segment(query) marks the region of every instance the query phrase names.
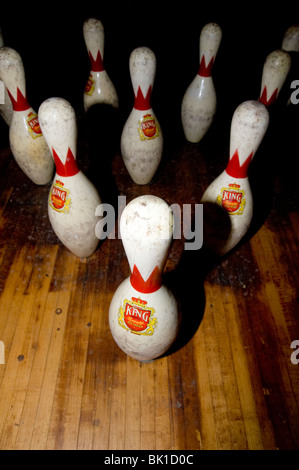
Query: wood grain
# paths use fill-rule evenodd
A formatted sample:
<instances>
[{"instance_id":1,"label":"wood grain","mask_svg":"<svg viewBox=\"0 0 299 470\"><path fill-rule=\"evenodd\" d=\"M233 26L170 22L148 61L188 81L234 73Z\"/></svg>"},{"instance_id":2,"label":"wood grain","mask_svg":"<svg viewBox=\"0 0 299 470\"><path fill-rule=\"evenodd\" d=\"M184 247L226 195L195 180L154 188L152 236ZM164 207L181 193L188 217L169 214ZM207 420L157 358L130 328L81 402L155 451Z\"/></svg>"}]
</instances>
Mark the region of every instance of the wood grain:
<instances>
[{"instance_id":1,"label":"wood grain","mask_svg":"<svg viewBox=\"0 0 299 470\"><path fill-rule=\"evenodd\" d=\"M255 224L241 244L224 258L214 258L203 248L197 251L184 251L184 240L175 239L165 268L165 279L179 300L182 313L182 327L178 341L167 355L149 364L142 364L126 356L113 341L108 324L108 309L115 289L130 272L120 238L106 239L93 256L85 260L74 257L57 239L47 218L47 201L49 186L37 187L30 182L17 166L7 145L0 152L0 340L5 344L5 364L0 365L0 449L206 450L211 449L299 449L299 366L291 362L291 342L299 338L298 301L298 241L299 225L297 180L280 169L275 160L270 174L265 175L271 148L269 137L257 156L251 177L256 201ZM137 187L129 178L117 148L92 141L86 129L85 118L81 118L80 148L84 150L78 158L82 168L97 185L104 201L116 204L118 194L126 196L127 202L138 195L148 193L158 195L169 203L190 204L193 210L207 186L226 165L228 140L217 142L213 132L199 145L192 145L179 138L174 145L167 146L162 164L151 185ZM102 167L94 157L101 150L106 159Z\"/></svg>"}]
</instances>

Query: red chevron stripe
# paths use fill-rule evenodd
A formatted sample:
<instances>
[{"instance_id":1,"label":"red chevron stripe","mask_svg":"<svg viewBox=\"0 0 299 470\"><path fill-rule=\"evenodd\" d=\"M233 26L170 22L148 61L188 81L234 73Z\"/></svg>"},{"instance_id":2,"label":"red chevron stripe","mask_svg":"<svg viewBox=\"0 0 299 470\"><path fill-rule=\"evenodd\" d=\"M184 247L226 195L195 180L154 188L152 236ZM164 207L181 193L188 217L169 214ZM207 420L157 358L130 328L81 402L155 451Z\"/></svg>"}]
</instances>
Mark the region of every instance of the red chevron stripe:
<instances>
[{"instance_id":1,"label":"red chevron stripe","mask_svg":"<svg viewBox=\"0 0 299 470\"><path fill-rule=\"evenodd\" d=\"M240 165L239 155L238 154L238 150L236 150L229 162L227 166L226 171L229 175L235 178L246 178L247 176L249 166L253 157L253 152L249 155L242 165Z\"/></svg>"},{"instance_id":2,"label":"red chevron stripe","mask_svg":"<svg viewBox=\"0 0 299 470\"><path fill-rule=\"evenodd\" d=\"M260 97L258 101L259 101L265 105L267 107L274 103L276 101L278 94L278 88L275 89L268 101L267 98L267 88L265 85L264 88Z\"/></svg>"},{"instance_id":3,"label":"red chevron stripe","mask_svg":"<svg viewBox=\"0 0 299 470\"><path fill-rule=\"evenodd\" d=\"M200 64L198 74L199 75L203 77L210 77L212 74L212 70L214 63L214 57L212 57L208 65L206 67L205 61L205 57L203 54Z\"/></svg>"},{"instance_id":4,"label":"red chevron stripe","mask_svg":"<svg viewBox=\"0 0 299 470\"><path fill-rule=\"evenodd\" d=\"M11 100L13 108L16 111L24 111L30 108L30 104L29 104L27 99L25 95L24 97L23 95L19 89L18 87L17 89L17 100L14 99L14 98L8 89L7 90L9 96Z\"/></svg>"},{"instance_id":5,"label":"red chevron stripe","mask_svg":"<svg viewBox=\"0 0 299 470\"><path fill-rule=\"evenodd\" d=\"M134 289L141 293L151 293L157 291L161 287L162 283L161 277L161 273L157 265L149 277L145 282L136 265L134 265L133 271L130 278L131 284Z\"/></svg>"},{"instance_id":6,"label":"red chevron stripe","mask_svg":"<svg viewBox=\"0 0 299 470\"><path fill-rule=\"evenodd\" d=\"M151 108L151 102L152 86L150 85L147 93L145 97L144 96L140 87L138 87L137 95L135 96L134 107L135 109L145 111L143 110L147 110Z\"/></svg>"},{"instance_id":7,"label":"red chevron stripe","mask_svg":"<svg viewBox=\"0 0 299 470\"><path fill-rule=\"evenodd\" d=\"M96 59L94 59L90 51L88 52L91 65L91 71L96 72L104 71L105 70L102 57L101 56L100 51L98 51Z\"/></svg>"},{"instance_id":8,"label":"red chevron stripe","mask_svg":"<svg viewBox=\"0 0 299 470\"><path fill-rule=\"evenodd\" d=\"M80 170L78 168L76 161L72 152L69 147L68 151L65 164L63 164L53 147L52 149L53 157L55 162L56 168L56 173L60 176L68 177L76 175Z\"/></svg>"}]
</instances>

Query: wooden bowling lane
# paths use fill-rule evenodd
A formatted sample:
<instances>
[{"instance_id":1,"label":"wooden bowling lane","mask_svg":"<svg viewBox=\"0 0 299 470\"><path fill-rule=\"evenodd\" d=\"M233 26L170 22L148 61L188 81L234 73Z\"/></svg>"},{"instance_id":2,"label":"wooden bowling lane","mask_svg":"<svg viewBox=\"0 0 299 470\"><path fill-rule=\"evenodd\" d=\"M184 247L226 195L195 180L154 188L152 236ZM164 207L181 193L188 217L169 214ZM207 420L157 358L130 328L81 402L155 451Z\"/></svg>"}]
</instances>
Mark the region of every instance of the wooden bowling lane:
<instances>
[{"instance_id":1,"label":"wooden bowling lane","mask_svg":"<svg viewBox=\"0 0 299 470\"><path fill-rule=\"evenodd\" d=\"M50 185L36 187L17 167L7 146L0 150L0 248L0 337L5 349L5 363L0 365L0 449L198 450L203 449L299 449L299 365L291 363L292 341L299 339L298 300L298 242L299 224L297 187L293 176L272 168L266 187L262 172L257 173L255 194L270 199L269 211L256 215L257 226L238 248L221 259L211 259L203 250L186 252L183 248L184 239L174 241L165 269L165 278L180 300L183 317L181 336L169 354L149 364L142 364L125 355L114 342L108 324L109 305L116 288L130 272L120 238L105 240L93 256L86 260L75 257L55 238L47 216L47 201ZM117 151L111 158L109 184L113 181L118 194L126 195L128 201L139 195L148 193L163 197L168 203L197 204L210 181L226 166L227 152L219 152L217 143L209 137L202 146L189 144L183 140L174 148L170 148L152 184L147 186L138 186L132 182ZM98 188L104 200L112 195L111 186ZM89 169L87 154L80 158L85 170Z\"/></svg>"}]
</instances>

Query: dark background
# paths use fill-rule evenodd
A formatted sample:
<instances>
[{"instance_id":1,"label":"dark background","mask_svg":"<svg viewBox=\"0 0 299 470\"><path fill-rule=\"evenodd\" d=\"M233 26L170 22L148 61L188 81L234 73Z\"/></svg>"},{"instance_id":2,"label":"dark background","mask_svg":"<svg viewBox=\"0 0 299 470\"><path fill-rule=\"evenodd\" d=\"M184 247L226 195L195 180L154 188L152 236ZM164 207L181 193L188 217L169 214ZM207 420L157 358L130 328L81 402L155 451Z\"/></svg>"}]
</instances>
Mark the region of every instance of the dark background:
<instances>
[{"instance_id":1,"label":"dark background","mask_svg":"<svg viewBox=\"0 0 299 470\"><path fill-rule=\"evenodd\" d=\"M176 2L144 0L140 1L111 1L74 2L70 5L64 2L48 2L5 5L8 12L1 12L0 19L5 45L15 48L22 56L26 73L27 95L32 107L37 111L43 101L52 96L60 96L71 102L79 117L83 114L83 90L89 74L89 63L82 30L84 20L94 16L102 21L105 31L104 65L115 86L120 100L119 116L121 127L133 106L133 95L129 72L129 55L136 46L147 46L153 49L157 59L157 70L152 99L152 104L168 142L183 138L180 117L180 106L184 92L197 73L199 64L199 37L202 27L209 22L216 22L221 26L223 34L221 44L216 58L213 75L218 101L217 120L215 125L217 136L228 145L230 123L233 112L240 103L248 99L255 99L259 96L263 64L267 55L274 50L280 48L284 33L289 26L299 23L299 2L223 2L185 1ZM7 136L7 127L1 121L0 128L1 147ZM290 89L287 82L279 100L284 100ZM299 73L292 72L292 79L299 79ZM115 139L121 138L115 133Z\"/></svg>"},{"instance_id":2,"label":"dark background","mask_svg":"<svg viewBox=\"0 0 299 470\"><path fill-rule=\"evenodd\" d=\"M110 166L119 147L122 128L132 108L134 99L129 70L129 57L134 48L145 45L153 50L157 59L157 69L152 98L152 105L164 135L163 159L157 177L163 173L163 165L170 161L174 166L180 160L182 172L184 156L198 155L198 180L190 181L196 188L198 201L209 183L222 172L228 161L231 119L234 111L242 101L259 98L263 65L268 54L281 47L284 34L288 27L299 23L299 2L217 2L189 1L179 2L137 0L129 2L97 1L92 4L75 2L67 10L64 2L57 3L27 4L22 8L13 4L10 13L0 15L0 23L6 45L16 49L22 56L26 74L27 98L36 112L43 101L54 96L64 97L73 105L78 117L78 150L77 159L80 167L97 187L104 201L116 204L116 196L120 190L116 185ZM292 80L299 80L299 53L293 53L291 71L277 101L270 109L270 124L266 134L250 167L249 177L256 208L249 237L262 225L273 205L281 213L299 210L298 174L299 140L299 105L285 106L291 93L290 84ZM182 99L186 89L197 74L199 65L199 37L204 24L214 21L221 26L223 35L213 70L213 78L217 95L217 113L211 128L199 144L189 144L184 137L180 116ZM104 62L106 70L114 84L119 98L119 111L111 113L104 107L99 114L85 115L83 108L83 92L91 68L83 36L83 22L91 16L102 20L105 31ZM0 121L0 149L8 146L8 127ZM166 180L166 186L176 184L171 180ZM124 168L120 165L117 170L121 173Z\"/></svg>"}]
</instances>

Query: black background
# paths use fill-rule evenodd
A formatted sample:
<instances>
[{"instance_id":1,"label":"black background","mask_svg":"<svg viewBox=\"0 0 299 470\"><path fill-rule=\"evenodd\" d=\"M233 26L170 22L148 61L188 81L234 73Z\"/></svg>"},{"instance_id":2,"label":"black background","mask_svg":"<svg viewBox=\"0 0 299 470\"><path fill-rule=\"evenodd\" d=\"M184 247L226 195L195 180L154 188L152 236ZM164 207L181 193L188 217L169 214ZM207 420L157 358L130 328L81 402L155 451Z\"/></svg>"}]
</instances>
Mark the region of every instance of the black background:
<instances>
[{"instance_id":1,"label":"black background","mask_svg":"<svg viewBox=\"0 0 299 470\"><path fill-rule=\"evenodd\" d=\"M0 22L5 44L17 50L22 56L26 74L27 96L31 105L36 111L44 100L53 96L59 96L69 100L80 117L83 112L83 91L89 72L89 61L83 37L83 22L90 17L96 17L102 21L105 31L104 62L106 70L115 85L119 97L120 126L124 123L133 105L133 94L129 72L129 56L133 49L140 46L149 46L157 57L157 70L152 99L152 105L168 141L183 137L180 119L180 106L185 90L197 73L199 64L199 38L202 27L209 22L216 22L221 26L223 35L213 71L213 77L217 93L218 104L216 129L220 139L225 139L228 146L230 124L233 111L243 101L259 97L263 64L267 55L274 50L280 48L285 31L290 25L299 24L299 2L244 2L182 1L176 2L144 0L124 1L98 1L75 2L70 4L63 2L49 2L6 5L6 11L1 11ZM0 136L2 146L7 136L7 130L1 121ZM279 99L284 101L286 96L291 94L288 81ZM292 71L291 79L299 79L299 73Z\"/></svg>"}]
</instances>

